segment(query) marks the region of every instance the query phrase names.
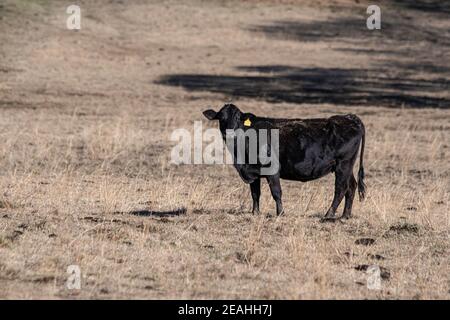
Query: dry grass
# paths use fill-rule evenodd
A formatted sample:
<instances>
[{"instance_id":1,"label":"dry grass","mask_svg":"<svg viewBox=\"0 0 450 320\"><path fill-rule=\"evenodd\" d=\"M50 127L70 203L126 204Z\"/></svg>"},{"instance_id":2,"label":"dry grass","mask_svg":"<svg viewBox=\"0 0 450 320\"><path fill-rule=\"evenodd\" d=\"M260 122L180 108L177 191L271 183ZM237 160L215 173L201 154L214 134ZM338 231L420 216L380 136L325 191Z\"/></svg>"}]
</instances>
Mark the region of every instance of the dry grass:
<instances>
[{"instance_id":1,"label":"dry grass","mask_svg":"<svg viewBox=\"0 0 450 320\"><path fill-rule=\"evenodd\" d=\"M285 298L289 299L360 298L448 299L450 287L449 235L450 181L449 177L450 133L448 109L385 108L376 105L348 106L329 103L297 104L234 97L243 110L279 117L322 117L337 113L354 112L362 118L367 127L366 168L369 193L365 202L354 204L354 218L343 223L323 224L318 221L332 200L333 176L305 184L282 181L286 216L277 218L267 185L262 186L262 216L250 215L250 192L233 169L226 166L176 166L168 164L171 147L170 134L176 128L192 129L194 121L202 119L201 112L208 105L218 106L230 96L204 91L189 92L181 88L154 84L160 75L176 73L234 74L238 65L289 64L310 67L363 67L374 63L368 55L337 52L322 42L276 40L253 34L244 28L250 25L284 19L322 19L331 15L329 7L291 1L256 6L253 2L233 4L175 2L170 5L137 1L130 5L81 3L84 13L81 32L69 32L64 29L65 16L64 3L40 0L31 6L6 1L0 14L0 39L0 298ZM381 290L369 290L366 286L367 274L354 267L375 264L387 269L391 277L382 280ZM79 265L83 275L81 290L69 291L65 286L67 265ZM374 238L374 244L369 246L354 244L360 238ZM347 1L342 1L343 10L349 10Z\"/></svg>"}]
</instances>

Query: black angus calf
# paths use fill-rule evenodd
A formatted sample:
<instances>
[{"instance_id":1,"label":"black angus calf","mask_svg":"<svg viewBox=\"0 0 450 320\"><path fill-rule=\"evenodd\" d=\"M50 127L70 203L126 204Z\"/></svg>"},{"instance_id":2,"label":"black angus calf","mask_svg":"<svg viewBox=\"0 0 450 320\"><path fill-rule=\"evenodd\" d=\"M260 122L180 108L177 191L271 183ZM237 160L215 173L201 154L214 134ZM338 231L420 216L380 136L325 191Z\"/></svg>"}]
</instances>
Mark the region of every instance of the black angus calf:
<instances>
[{"instance_id":1,"label":"black angus calf","mask_svg":"<svg viewBox=\"0 0 450 320\"><path fill-rule=\"evenodd\" d=\"M218 113L210 109L202 113L210 120L218 120L222 137L226 140L226 132L235 131L239 129L244 131L252 128L256 130L265 129L278 129L279 141L278 159L279 165L275 173L265 176L276 204L277 216L283 213L280 179L292 180L305 182L323 177L331 172L335 172L335 191L332 203L323 220L335 219L336 210L345 196L345 207L341 218L351 218L353 200L357 186L360 200L364 199L365 191L363 161L365 138L365 129L361 120L355 115L338 115L325 119L280 119L259 117L249 113L243 113L234 104L225 104ZM260 184L262 163L252 164L239 164L235 162L234 164L244 182L249 183L253 202L253 213L259 213ZM357 182L353 174L353 167L357 156L361 144L360 163ZM229 151L234 154L235 149Z\"/></svg>"}]
</instances>

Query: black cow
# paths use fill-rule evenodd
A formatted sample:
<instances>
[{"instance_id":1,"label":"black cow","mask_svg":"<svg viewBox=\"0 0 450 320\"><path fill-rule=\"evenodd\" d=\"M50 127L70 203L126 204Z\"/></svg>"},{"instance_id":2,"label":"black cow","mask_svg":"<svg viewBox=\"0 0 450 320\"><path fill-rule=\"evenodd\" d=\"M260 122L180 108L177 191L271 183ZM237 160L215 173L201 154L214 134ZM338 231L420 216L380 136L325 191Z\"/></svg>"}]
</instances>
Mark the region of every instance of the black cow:
<instances>
[{"instance_id":1,"label":"black cow","mask_svg":"<svg viewBox=\"0 0 450 320\"><path fill-rule=\"evenodd\" d=\"M327 119L280 119L259 117L250 113L243 113L234 104L226 104L217 112L210 109L203 112L204 116L210 120L218 120L221 132L224 139L226 138L226 130L246 130L250 128L261 129L278 129L279 139L279 163L278 170L275 174L266 176L273 197L276 203L277 216L283 213L280 179L292 180L305 182L323 177L331 172L335 172L335 191L332 203L323 220L334 219L336 210L345 196L345 207L341 218L351 218L352 205L357 186L360 200L364 199L365 193L363 159L365 139L365 129L361 120L354 114L332 116ZM253 202L253 213L259 213L260 184L262 164L235 164L235 166L243 180L250 185ZM353 174L353 167L361 144L360 163L357 182Z\"/></svg>"}]
</instances>

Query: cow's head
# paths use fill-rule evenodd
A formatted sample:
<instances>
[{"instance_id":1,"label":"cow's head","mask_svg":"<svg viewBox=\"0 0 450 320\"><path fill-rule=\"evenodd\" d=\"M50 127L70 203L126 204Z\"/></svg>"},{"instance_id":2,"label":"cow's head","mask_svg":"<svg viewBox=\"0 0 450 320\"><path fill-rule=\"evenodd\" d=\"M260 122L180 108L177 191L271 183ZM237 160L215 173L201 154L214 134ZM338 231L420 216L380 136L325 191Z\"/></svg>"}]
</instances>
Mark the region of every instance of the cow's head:
<instances>
[{"instance_id":1,"label":"cow's head","mask_svg":"<svg viewBox=\"0 0 450 320\"><path fill-rule=\"evenodd\" d=\"M206 118L210 120L215 120L219 121L220 130L224 135L226 131L228 129L234 130L239 129L244 129L245 122L249 117L253 118L255 116L253 115L241 112L238 107L232 104L226 104L217 112L211 109L204 111L203 113Z\"/></svg>"},{"instance_id":2,"label":"cow's head","mask_svg":"<svg viewBox=\"0 0 450 320\"><path fill-rule=\"evenodd\" d=\"M226 104L217 112L211 109L202 112L208 120L215 120L219 121L220 130L223 138L226 142L228 149L233 156L234 165L243 180L247 183L251 183L261 175L272 175L278 172L279 168L278 155L278 130L276 133L276 143L272 139L272 124L268 121L263 120L250 113L243 113L234 104ZM266 139L261 142L259 133L260 128L266 130L263 134L267 134Z\"/></svg>"}]
</instances>

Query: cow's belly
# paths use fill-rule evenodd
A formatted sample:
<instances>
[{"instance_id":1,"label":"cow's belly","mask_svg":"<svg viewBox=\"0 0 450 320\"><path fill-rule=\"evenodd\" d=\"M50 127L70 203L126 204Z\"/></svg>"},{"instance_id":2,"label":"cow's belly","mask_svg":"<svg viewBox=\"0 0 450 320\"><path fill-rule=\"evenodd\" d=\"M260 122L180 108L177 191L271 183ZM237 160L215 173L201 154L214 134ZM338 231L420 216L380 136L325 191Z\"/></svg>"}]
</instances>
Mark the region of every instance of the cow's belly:
<instances>
[{"instance_id":1,"label":"cow's belly","mask_svg":"<svg viewBox=\"0 0 450 320\"><path fill-rule=\"evenodd\" d=\"M303 181L304 182L314 180L322 177L330 173L330 172L334 172L336 163L334 159L330 157L305 157L304 159L298 160L282 161L280 171L280 178L287 180Z\"/></svg>"}]
</instances>

